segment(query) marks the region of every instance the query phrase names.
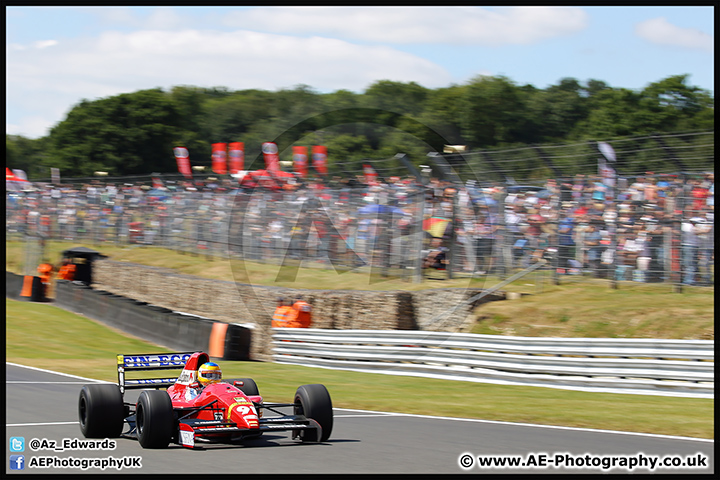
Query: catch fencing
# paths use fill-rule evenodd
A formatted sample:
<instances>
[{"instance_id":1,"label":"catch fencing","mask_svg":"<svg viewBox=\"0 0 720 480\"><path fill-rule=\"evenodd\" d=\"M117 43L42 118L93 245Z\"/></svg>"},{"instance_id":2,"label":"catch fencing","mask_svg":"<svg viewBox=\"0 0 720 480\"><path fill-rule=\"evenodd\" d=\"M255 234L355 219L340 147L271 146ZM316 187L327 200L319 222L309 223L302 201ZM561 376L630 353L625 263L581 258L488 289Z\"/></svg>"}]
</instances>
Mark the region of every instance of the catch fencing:
<instances>
[{"instance_id":1,"label":"catch fencing","mask_svg":"<svg viewBox=\"0 0 720 480\"><path fill-rule=\"evenodd\" d=\"M293 188L239 188L236 179L211 177L189 183L172 174L143 178L70 179L63 186L39 185L35 191L6 193L6 230L8 238L27 240L25 265L31 270L37 267L38 245L50 240L96 245L154 245L208 258L241 258L260 263L284 264L301 262L305 268L373 269L374 273L418 283L428 278L441 279L494 275L503 279L532 264L547 250L557 251L554 262L539 271L557 283L590 277L607 279L614 287L624 281L639 284L665 283L679 291L681 285L714 285L714 174L700 169L714 153L714 132L613 142L619 157L617 168L631 173L611 178L594 175L555 176L518 186L510 174L532 177L547 169L549 175L567 171L577 161L584 171L597 171L597 151L585 144L465 154L465 163L458 164L457 155L429 156L426 162L435 166L405 177L379 177L377 185L364 184L348 177L285 185ZM669 157L680 168L697 169L690 171L636 173L644 169L664 166ZM398 160L375 161L375 166Z\"/></svg>"},{"instance_id":2,"label":"catch fencing","mask_svg":"<svg viewBox=\"0 0 720 480\"><path fill-rule=\"evenodd\" d=\"M274 362L353 371L449 379L501 384L548 387L586 391L708 398L714 398L714 342L701 340L614 339L574 338L534 338L419 331L377 331L273 328Z\"/></svg>"}]
</instances>

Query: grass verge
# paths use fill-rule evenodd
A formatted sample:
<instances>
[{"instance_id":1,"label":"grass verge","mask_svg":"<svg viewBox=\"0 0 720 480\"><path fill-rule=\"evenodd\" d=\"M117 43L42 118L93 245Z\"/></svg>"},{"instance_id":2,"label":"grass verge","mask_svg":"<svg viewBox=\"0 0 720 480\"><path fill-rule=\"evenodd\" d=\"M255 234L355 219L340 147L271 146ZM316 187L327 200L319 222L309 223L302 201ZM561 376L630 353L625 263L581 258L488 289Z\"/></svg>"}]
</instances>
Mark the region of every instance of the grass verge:
<instances>
[{"instance_id":1,"label":"grass verge","mask_svg":"<svg viewBox=\"0 0 720 480\"><path fill-rule=\"evenodd\" d=\"M541 295L526 295L519 299L485 304L475 310L477 320L471 332L482 334L555 337L628 338L695 339L714 340L714 290L705 288L689 289L682 294L668 293L668 286L648 285L637 286L631 285L615 290L608 288L607 282L589 280L582 283L546 287Z\"/></svg>"},{"instance_id":2,"label":"grass verge","mask_svg":"<svg viewBox=\"0 0 720 480\"><path fill-rule=\"evenodd\" d=\"M222 361L224 377L253 377L258 384L262 395L270 401L289 401L300 384L324 383L331 393L334 406L338 407L503 421L627 431L714 439L714 400L702 399L578 392L546 388L511 386L340 371L258 362L240 362ZM116 381L116 353L162 353L168 350L121 333L94 321L47 304L20 302L6 299L6 361L102 380Z\"/></svg>"}]
</instances>

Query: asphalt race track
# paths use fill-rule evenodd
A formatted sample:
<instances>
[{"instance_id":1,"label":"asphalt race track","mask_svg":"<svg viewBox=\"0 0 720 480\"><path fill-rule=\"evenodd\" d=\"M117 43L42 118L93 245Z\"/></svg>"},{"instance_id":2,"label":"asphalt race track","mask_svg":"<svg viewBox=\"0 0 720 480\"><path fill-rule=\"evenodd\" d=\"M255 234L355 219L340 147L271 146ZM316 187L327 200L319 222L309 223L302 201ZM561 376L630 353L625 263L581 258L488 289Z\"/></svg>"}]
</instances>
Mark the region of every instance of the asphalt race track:
<instances>
[{"instance_id":1,"label":"asphalt race track","mask_svg":"<svg viewBox=\"0 0 720 480\"><path fill-rule=\"evenodd\" d=\"M88 473L180 473L238 473L242 474L345 473L535 473L714 473L714 441L492 422L335 409L335 424L330 440L321 444L301 444L283 432L239 445L210 444L199 449L191 450L175 445L163 450L145 450L133 439L117 438L114 450L50 450L51 441L60 446L66 438L71 446L75 440L84 440L77 422L77 400L81 386L92 381L55 373L6 364L6 473ZM51 461L80 464L80 459L109 459L126 463L129 468L77 468L57 466L37 468L48 457L55 458ZM668 460L707 464L702 468L642 468L643 462L673 455ZM487 460L498 461L519 459L529 466L480 468L478 462ZM602 462L635 462L640 466L602 470ZM44 452L30 448L33 439L46 440ZM137 396L138 390L126 394L126 401ZM19 437L24 438L24 451L19 451ZM19 454L24 470L17 470ZM566 468L567 462L575 462L575 468ZM553 464L562 460L564 465L558 468Z\"/></svg>"}]
</instances>

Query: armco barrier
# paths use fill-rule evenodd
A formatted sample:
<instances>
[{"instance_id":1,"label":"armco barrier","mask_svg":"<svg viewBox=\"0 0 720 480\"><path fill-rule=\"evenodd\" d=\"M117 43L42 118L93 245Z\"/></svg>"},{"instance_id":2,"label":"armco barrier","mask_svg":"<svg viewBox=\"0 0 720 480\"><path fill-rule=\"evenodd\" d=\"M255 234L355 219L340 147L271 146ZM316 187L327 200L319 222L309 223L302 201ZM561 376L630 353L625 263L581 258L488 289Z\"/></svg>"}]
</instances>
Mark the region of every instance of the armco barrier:
<instances>
[{"instance_id":1,"label":"armco barrier","mask_svg":"<svg viewBox=\"0 0 720 480\"><path fill-rule=\"evenodd\" d=\"M20 294L23 287L24 280L24 276L20 275L7 271L6 272L6 297L15 300L21 300Z\"/></svg>"},{"instance_id":2,"label":"armco barrier","mask_svg":"<svg viewBox=\"0 0 720 480\"><path fill-rule=\"evenodd\" d=\"M578 390L714 398L714 342L702 340L678 340L511 337L419 331L376 331L273 328L274 362L368 372L466 380L481 382L571 389Z\"/></svg>"},{"instance_id":3,"label":"armco barrier","mask_svg":"<svg viewBox=\"0 0 720 480\"><path fill-rule=\"evenodd\" d=\"M179 351L208 351L215 321L193 315L182 314L168 309L89 287L78 283L59 279L56 284L56 305L67 310L84 315L144 340ZM244 326L230 323L224 330L224 338L214 340L224 345L218 358L230 360L250 360L250 330Z\"/></svg>"}]
</instances>

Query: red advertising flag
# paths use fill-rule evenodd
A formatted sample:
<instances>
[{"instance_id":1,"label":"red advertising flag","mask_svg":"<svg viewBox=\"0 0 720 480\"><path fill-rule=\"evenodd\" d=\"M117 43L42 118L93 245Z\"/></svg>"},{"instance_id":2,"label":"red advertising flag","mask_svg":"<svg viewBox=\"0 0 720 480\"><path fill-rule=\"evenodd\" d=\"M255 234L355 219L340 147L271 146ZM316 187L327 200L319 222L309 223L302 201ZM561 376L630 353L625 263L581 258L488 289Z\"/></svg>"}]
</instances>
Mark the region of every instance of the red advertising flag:
<instances>
[{"instance_id":1,"label":"red advertising flag","mask_svg":"<svg viewBox=\"0 0 720 480\"><path fill-rule=\"evenodd\" d=\"M178 166L178 171L184 175L187 178L192 179L192 174L190 165L189 154L187 148L183 147L175 147L174 152Z\"/></svg>"},{"instance_id":2,"label":"red advertising flag","mask_svg":"<svg viewBox=\"0 0 720 480\"><path fill-rule=\"evenodd\" d=\"M227 173L227 143L213 143L212 146L212 171L219 175L223 175Z\"/></svg>"},{"instance_id":3,"label":"red advertising flag","mask_svg":"<svg viewBox=\"0 0 720 480\"><path fill-rule=\"evenodd\" d=\"M372 165L365 163L367 164L363 164L363 169L365 181L368 185L378 185L377 179L378 175Z\"/></svg>"},{"instance_id":4,"label":"red advertising flag","mask_svg":"<svg viewBox=\"0 0 720 480\"><path fill-rule=\"evenodd\" d=\"M324 146L312 146L312 156L313 166L316 171L325 177L327 174L327 148Z\"/></svg>"},{"instance_id":5,"label":"red advertising flag","mask_svg":"<svg viewBox=\"0 0 720 480\"><path fill-rule=\"evenodd\" d=\"M155 189L164 187L164 186L163 182L158 173L152 173L151 176L152 181L154 190Z\"/></svg>"},{"instance_id":6,"label":"red advertising flag","mask_svg":"<svg viewBox=\"0 0 720 480\"><path fill-rule=\"evenodd\" d=\"M19 184L18 180L14 173L8 168L6 166L6 189L9 191L20 191L23 189Z\"/></svg>"},{"instance_id":7,"label":"red advertising flag","mask_svg":"<svg viewBox=\"0 0 720 480\"><path fill-rule=\"evenodd\" d=\"M279 157L278 152L278 148L276 144L272 142L266 142L262 144L262 150L264 157L266 166L266 170L271 172L280 170Z\"/></svg>"},{"instance_id":8,"label":"red advertising flag","mask_svg":"<svg viewBox=\"0 0 720 480\"><path fill-rule=\"evenodd\" d=\"M27 182L27 177L26 172L20 169L13 169L13 173L18 181L22 181Z\"/></svg>"},{"instance_id":9,"label":"red advertising flag","mask_svg":"<svg viewBox=\"0 0 720 480\"><path fill-rule=\"evenodd\" d=\"M237 174L244 169L244 142L230 142L229 145L229 168L230 174Z\"/></svg>"},{"instance_id":10,"label":"red advertising flag","mask_svg":"<svg viewBox=\"0 0 720 480\"><path fill-rule=\"evenodd\" d=\"M303 146L293 146L293 163L295 171L303 178L306 178L308 173L308 164L307 147Z\"/></svg>"}]
</instances>

